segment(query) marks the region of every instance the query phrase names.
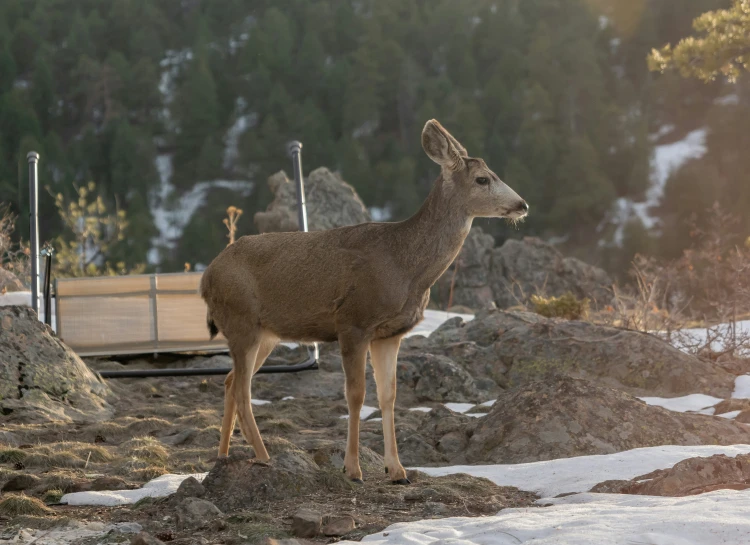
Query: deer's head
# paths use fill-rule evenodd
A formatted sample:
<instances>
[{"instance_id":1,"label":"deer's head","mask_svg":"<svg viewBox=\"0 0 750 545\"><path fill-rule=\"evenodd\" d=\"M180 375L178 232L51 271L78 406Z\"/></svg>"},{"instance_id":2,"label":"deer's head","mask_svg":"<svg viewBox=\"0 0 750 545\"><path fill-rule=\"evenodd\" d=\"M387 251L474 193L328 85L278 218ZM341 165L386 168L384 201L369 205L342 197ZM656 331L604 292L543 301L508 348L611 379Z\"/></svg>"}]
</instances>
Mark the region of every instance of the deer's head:
<instances>
[{"instance_id":1,"label":"deer's head","mask_svg":"<svg viewBox=\"0 0 750 545\"><path fill-rule=\"evenodd\" d=\"M428 156L441 167L444 186L449 195L452 205L472 217L504 217L513 220L521 219L527 215L529 207L526 201L501 180L486 164L483 159L469 157L465 148L436 120L432 119L425 124L421 138L423 148Z\"/></svg>"}]
</instances>

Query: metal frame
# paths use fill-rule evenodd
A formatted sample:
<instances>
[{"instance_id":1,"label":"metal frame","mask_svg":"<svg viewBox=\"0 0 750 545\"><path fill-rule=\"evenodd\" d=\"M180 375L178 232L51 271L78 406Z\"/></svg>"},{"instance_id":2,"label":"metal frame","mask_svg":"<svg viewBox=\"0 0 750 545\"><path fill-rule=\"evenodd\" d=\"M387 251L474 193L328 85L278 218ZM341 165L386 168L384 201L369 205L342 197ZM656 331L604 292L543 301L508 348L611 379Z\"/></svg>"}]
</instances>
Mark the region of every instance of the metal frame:
<instances>
[{"instance_id":1,"label":"metal frame","mask_svg":"<svg viewBox=\"0 0 750 545\"><path fill-rule=\"evenodd\" d=\"M97 373L103 378L135 378L177 376L198 376L221 375L229 373L233 368L230 367L198 369L193 368L173 369L155 369L133 370L101 371ZM308 232L306 206L301 161L301 152L302 144L296 140L289 144L288 149L292 158L297 197L299 226L301 231ZM293 373L302 371L318 369L319 348L316 343L308 347L308 358L301 363L290 365L274 365L262 366L256 373ZM150 275L151 279L149 292L154 320L154 327L158 328L156 317L156 275ZM60 318L60 305L56 304L56 320L59 336L62 330L62 322ZM158 329L156 329L154 338L158 347ZM225 351L227 350L217 347L216 351ZM31 173L31 154L29 154L30 166ZM202 349L198 348L193 350L197 351ZM212 349L208 347L207 351Z\"/></svg>"}]
</instances>

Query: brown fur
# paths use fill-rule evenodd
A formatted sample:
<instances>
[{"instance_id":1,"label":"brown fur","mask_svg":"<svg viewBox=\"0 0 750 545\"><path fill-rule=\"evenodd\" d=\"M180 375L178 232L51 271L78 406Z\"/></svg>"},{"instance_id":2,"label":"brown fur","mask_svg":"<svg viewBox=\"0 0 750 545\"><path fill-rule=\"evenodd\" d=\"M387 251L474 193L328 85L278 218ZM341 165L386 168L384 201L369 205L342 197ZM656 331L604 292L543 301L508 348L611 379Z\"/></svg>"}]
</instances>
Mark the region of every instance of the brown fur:
<instances>
[{"instance_id":1,"label":"brown fur","mask_svg":"<svg viewBox=\"0 0 750 545\"><path fill-rule=\"evenodd\" d=\"M203 273L200 291L208 307L208 328L217 327L227 339L235 367L227 378L225 408L220 455L226 455L237 410L241 430L261 461L269 459L253 418L250 403L250 379L279 340L302 342L339 342L342 353L349 410L349 430L345 467L348 477L361 480L358 458L359 413L364 400L366 356L372 351L380 403L383 413L387 464L391 480L405 482L405 473L396 452L392 405L395 399L395 364L401 337L422 320L431 287L456 257L475 217L523 218L529 206L497 177L481 159L469 158L464 148L435 120L427 121L422 133L422 145L428 156L441 166L441 174L424 204L416 214L403 222L362 224L323 231L271 233L242 237L220 253Z\"/></svg>"}]
</instances>

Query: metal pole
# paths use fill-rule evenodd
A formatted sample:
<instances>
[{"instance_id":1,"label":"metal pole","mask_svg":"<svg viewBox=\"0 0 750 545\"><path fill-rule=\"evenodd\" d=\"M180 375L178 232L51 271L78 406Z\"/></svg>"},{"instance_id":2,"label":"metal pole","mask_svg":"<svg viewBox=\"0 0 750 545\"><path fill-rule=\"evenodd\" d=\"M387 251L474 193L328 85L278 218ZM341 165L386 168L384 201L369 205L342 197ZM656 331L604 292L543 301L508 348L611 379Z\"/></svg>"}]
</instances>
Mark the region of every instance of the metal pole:
<instances>
[{"instance_id":1,"label":"metal pole","mask_svg":"<svg viewBox=\"0 0 750 545\"><path fill-rule=\"evenodd\" d=\"M296 184L296 188L298 209L298 222L300 231L307 232L308 228L305 196L301 162L301 153L302 143L298 141L292 141L289 145L289 150L292 156L294 176Z\"/></svg>"},{"instance_id":2,"label":"metal pole","mask_svg":"<svg viewBox=\"0 0 750 545\"><path fill-rule=\"evenodd\" d=\"M44 291L43 290L44 298L44 323L51 326L52 322L51 319L52 315L51 308L51 279L52 259L53 249L50 247L45 247L41 252L45 257Z\"/></svg>"},{"instance_id":3,"label":"metal pole","mask_svg":"<svg viewBox=\"0 0 750 545\"><path fill-rule=\"evenodd\" d=\"M31 276L31 304L32 308L38 315L39 311L39 235L38 212L38 180L37 169L40 156L37 152L32 151L27 154L27 158L29 167L29 188L30 200L29 204L30 236Z\"/></svg>"},{"instance_id":4,"label":"metal pole","mask_svg":"<svg viewBox=\"0 0 750 545\"><path fill-rule=\"evenodd\" d=\"M292 156L294 176L296 184L296 192L298 208L298 222L300 231L308 232L306 204L304 185L301 162L301 155L302 143L298 141L293 141L289 143L289 151ZM319 352L318 343L313 343L313 356L316 362L319 358Z\"/></svg>"}]
</instances>

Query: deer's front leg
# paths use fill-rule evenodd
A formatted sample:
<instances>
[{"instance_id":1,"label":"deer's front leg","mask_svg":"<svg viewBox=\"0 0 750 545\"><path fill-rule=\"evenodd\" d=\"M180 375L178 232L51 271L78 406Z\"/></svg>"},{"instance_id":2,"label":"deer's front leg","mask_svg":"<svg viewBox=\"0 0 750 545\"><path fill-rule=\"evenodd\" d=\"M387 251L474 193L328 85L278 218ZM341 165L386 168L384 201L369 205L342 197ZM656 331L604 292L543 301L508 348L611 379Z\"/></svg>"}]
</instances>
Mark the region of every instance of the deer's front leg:
<instances>
[{"instance_id":1,"label":"deer's front leg","mask_svg":"<svg viewBox=\"0 0 750 545\"><path fill-rule=\"evenodd\" d=\"M342 354L343 366L346 378L345 391L349 414L347 443L344 464L344 471L351 480L358 483L362 483L362 474L359 462L359 442L360 412L365 399L366 379L365 373L368 342L364 341L356 336L342 336L339 339Z\"/></svg>"},{"instance_id":2,"label":"deer's front leg","mask_svg":"<svg viewBox=\"0 0 750 545\"><path fill-rule=\"evenodd\" d=\"M396 396L397 358L401 340L400 336L393 338L373 341L370 346L371 360L377 387L378 400L382 415L382 419L384 442L384 459L387 473L394 484L410 484L398 455L395 428L394 409Z\"/></svg>"}]
</instances>

